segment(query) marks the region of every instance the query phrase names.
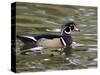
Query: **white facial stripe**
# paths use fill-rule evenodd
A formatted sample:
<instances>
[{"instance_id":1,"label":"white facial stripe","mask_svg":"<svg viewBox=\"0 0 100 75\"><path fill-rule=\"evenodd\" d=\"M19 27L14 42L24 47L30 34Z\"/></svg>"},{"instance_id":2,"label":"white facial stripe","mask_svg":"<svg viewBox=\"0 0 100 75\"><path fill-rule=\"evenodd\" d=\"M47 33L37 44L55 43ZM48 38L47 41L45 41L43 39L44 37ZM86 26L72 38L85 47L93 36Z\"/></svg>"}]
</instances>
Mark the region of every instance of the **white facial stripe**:
<instances>
[{"instance_id":1,"label":"white facial stripe","mask_svg":"<svg viewBox=\"0 0 100 75\"><path fill-rule=\"evenodd\" d=\"M62 29L61 33L62 35L63 31L68 27L66 27Z\"/></svg>"},{"instance_id":2,"label":"white facial stripe","mask_svg":"<svg viewBox=\"0 0 100 75\"><path fill-rule=\"evenodd\" d=\"M71 34L71 28L69 26L70 31L69 32L63 31L67 34Z\"/></svg>"},{"instance_id":3,"label":"white facial stripe","mask_svg":"<svg viewBox=\"0 0 100 75\"><path fill-rule=\"evenodd\" d=\"M71 34L71 30L70 32L63 31L67 34Z\"/></svg>"}]
</instances>

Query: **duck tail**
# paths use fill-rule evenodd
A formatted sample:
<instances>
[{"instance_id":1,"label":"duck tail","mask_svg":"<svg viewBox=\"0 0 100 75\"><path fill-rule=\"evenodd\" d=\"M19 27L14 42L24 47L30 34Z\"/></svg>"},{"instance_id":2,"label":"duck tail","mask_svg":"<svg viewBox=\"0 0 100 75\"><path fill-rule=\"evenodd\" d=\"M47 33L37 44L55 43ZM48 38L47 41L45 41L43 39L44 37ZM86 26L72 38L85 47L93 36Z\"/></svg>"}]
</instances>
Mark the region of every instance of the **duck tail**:
<instances>
[{"instance_id":1,"label":"duck tail","mask_svg":"<svg viewBox=\"0 0 100 75\"><path fill-rule=\"evenodd\" d=\"M36 43L37 42L27 37L25 37L21 35L17 35L16 38L25 44L23 46L21 49L29 49L37 46Z\"/></svg>"}]
</instances>

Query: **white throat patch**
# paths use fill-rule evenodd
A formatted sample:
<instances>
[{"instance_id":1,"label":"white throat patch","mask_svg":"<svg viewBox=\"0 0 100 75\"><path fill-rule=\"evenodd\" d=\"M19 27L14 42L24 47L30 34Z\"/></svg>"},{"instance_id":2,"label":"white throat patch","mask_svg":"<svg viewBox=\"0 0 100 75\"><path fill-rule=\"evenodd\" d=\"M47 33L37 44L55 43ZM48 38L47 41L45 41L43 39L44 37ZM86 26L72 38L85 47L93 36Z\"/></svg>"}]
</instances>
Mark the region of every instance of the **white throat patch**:
<instances>
[{"instance_id":1,"label":"white throat patch","mask_svg":"<svg viewBox=\"0 0 100 75\"><path fill-rule=\"evenodd\" d=\"M63 31L67 34L71 34L71 28L69 28L70 30L69 32Z\"/></svg>"}]
</instances>

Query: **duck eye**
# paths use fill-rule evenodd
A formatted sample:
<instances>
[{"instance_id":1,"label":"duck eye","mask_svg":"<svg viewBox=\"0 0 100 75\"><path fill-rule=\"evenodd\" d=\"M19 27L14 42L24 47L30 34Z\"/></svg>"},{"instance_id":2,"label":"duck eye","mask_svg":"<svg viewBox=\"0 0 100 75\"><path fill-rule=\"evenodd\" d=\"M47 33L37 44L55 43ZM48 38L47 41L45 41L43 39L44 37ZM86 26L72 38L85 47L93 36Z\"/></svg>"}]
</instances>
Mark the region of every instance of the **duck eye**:
<instances>
[{"instance_id":1,"label":"duck eye","mask_svg":"<svg viewBox=\"0 0 100 75\"><path fill-rule=\"evenodd\" d=\"M71 26L71 30L75 29L74 28L74 26Z\"/></svg>"}]
</instances>

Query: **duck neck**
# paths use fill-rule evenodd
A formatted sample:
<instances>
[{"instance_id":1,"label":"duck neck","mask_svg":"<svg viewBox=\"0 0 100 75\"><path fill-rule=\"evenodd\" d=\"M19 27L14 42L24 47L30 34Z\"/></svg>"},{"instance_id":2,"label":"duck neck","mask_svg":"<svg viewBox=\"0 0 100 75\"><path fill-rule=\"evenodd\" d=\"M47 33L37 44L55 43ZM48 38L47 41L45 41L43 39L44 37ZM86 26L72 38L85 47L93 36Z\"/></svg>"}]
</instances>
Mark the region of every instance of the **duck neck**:
<instances>
[{"instance_id":1,"label":"duck neck","mask_svg":"<svg viewBox=\"0 0 100 75\"><path fill-rule=\"evenodd\" d=\"M70 27L66 27L68 28L63 29L61 33L61 35L65 34L69 34L70 36L71 32L71 28Z\"/></svg>"},{"instance_id":2,"label":"duck neck","mask_svg":"<svg viewBox=\"0 0 100 75\"><path fill-rule=\"evenodd\" d=\"M64 46L70 46L72 42L72 38L70 34L71 34L71 30L69 27L70 30L69 31L67 30L63 30L63 32L61 34L61 41Z\"/></svg>"}]
</instances>

